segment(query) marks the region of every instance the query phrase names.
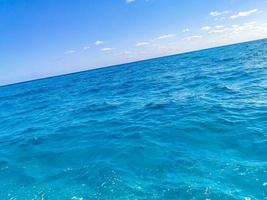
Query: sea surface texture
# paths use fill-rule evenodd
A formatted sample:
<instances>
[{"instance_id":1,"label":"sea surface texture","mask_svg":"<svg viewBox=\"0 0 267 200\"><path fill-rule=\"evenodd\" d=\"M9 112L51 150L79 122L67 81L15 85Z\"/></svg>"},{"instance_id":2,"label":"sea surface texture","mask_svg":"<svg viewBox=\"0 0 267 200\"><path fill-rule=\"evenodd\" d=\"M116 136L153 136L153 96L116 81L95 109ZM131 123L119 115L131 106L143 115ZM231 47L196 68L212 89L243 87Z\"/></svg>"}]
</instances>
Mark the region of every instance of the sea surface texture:
<instances>
[{"instance_id":1,"label":"sea surface texture","mask_svg":"<svg viewBox=\"0 0 267 200\"><path fill-rule=\"evenodd\" d=\"M245 43L122 65L63 76L0 87L0 200L161 200L267 200L267 40L260 41Z\"/></svg>"}]
</instances>

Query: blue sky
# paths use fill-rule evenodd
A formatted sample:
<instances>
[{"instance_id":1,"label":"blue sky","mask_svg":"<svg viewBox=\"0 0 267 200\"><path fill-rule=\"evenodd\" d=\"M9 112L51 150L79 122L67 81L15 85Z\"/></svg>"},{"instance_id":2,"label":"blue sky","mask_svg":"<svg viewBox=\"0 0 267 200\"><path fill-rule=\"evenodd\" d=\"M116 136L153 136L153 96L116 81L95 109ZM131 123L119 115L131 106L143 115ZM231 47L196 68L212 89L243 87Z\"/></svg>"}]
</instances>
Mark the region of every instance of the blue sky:
<instances>
[{"instance_id":1,"label":"blue sky","mask_svg":"<svg viewBox=\"0 0 267 200\"><path fill-rule=\"evenodd\" d=\"M74 72L155 57L188 51L267 37L267 0L44 0L0 0L0 85Z\"/></svg>"}]
</instances>

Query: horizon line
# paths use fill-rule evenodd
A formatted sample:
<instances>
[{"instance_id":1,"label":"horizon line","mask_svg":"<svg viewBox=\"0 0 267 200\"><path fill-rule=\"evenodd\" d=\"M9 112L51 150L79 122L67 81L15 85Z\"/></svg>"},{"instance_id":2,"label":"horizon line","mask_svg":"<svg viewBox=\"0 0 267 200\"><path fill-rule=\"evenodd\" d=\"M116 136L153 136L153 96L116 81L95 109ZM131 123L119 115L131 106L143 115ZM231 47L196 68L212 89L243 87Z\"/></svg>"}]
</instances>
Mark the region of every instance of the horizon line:
<instances>
[{"instance_id":1,"label":"horizon line","mask_svg":"<svg viewBox=\"0 0 267 200\"><path fill-rule=\"evenodd\" d=\"M245 41L241 42L233 43L217 46L200 49L192 50L187 51L173 54L158 56L159 57L154 57L138 60L128 62L124 63L120 63L111 65L104 66L102 67L98 67L90 69L86 69L86 70L70 72L71 73L60 74L44 77L33 79L22 81L11 83L3 84L2 86L0 83L0 89L4 87L7 87L15 85L21 84L43 80L66 76L82 73L90 71L99 70L107 68L109 68L121 66L129 64L132 64L147 61L157 59L169 57L182 55L196 52L203 51L211 49L220 48L234 45L246 43L254 42L267 39L267 37L264 37L264 38L252 40Z\"/></svg>"}]
</instances>

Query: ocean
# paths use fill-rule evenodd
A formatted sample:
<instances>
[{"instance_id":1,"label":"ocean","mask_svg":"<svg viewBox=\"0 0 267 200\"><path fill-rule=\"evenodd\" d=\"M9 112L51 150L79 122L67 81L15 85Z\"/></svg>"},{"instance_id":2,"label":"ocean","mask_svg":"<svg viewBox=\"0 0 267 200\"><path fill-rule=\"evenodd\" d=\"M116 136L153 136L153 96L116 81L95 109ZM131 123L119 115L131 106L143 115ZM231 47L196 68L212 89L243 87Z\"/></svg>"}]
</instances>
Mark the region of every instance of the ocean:
<instances>
[{"instance_id":1,"label":"ocean","mask_svg":"<svg viewBox=\"0 0 267 200\"><path fill-rule=\"evenodd\" d=\"M262 200L267 199L267 40L250 42L159 58L83 72L0 87L0 200L143 200L147 199L156 200Z\"/></svg>"}]
</instances>

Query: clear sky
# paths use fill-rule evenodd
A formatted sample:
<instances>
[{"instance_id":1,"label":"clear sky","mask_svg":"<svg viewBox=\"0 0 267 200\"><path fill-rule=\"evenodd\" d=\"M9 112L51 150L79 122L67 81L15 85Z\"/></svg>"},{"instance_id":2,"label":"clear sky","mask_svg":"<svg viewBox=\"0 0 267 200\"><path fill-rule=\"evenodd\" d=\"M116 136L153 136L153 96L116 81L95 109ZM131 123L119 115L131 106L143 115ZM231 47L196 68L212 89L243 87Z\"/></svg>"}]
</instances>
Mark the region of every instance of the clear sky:
<instances>
[{"instance_id":1,"label":"clear sky","mask_svg":"<svg viewBox=\"0 0 267 200\"><path fill-rule=\"evenodd\" d=\"M0 0L0 85L68 73L149 58L227 44L263 38L267 38L267 0Z\"/></svg>"}]
</instances>

